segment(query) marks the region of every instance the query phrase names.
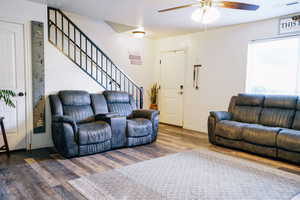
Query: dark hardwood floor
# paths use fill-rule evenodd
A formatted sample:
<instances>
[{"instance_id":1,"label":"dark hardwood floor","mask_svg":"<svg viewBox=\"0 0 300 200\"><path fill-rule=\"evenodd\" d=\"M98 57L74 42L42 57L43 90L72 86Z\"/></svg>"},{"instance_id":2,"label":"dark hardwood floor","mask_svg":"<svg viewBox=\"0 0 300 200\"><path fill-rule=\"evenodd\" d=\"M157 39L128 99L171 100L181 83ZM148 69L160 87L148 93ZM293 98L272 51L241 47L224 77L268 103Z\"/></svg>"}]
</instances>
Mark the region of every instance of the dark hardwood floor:
<instances>
[{"instance_id":1,"label":"dark hardwood floor","mask_svg":"<svg viewBox=\"0 0 300 200\"><path fill-rule=\"evenodd\" d=\"M203 148L262 163L272 167L279 168L300 175L300 167L295 165L265 158L239 151L210 145L206 134L165 125L160 125L159 133L157 141L152 144L131 148L120 149L94 155L70 159L64 159L51 148L36 150L29 152L21 151L12 153L8 159L5 154L0 154L0 200L9 199L35 199L40 200L47 199L51 200L60 199L86 199L67 183L68 181L83 176L128 165L147 160L179 152Z\"/></svg>"}]
</instances>

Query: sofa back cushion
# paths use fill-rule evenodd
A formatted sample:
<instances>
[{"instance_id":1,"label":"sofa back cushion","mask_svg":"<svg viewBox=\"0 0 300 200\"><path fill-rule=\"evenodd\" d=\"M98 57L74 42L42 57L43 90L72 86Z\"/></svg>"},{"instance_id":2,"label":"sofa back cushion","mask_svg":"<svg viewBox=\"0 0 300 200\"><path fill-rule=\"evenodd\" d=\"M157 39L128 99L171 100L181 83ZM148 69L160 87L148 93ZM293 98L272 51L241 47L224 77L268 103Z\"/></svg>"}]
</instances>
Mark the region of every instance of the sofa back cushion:
<instances>
[{"instance_id":1,"label":"sofa back cushion","mask_svg":"<svg viewBox=\"0 0 300 200\"><path fill-rule=\"evenodd\" d=\"M236 97L235 102L235 107L231 109L233 113L233 120L241 122L252 123L258 123L264 99L264 96L262 95L242 94L240 94Z\"/></svg>"},{"instance_id":2,"label":"sofa back cushion","mask_svg":"<svg viewBox=\"0 0 300 200\"><path fill-rule=\"evenodd\" d=\"M294 116L297 103L297 96L272 95L266 95L264 103L263 108L259 122L263 125L275 127L291 128L292 126Z\"/></svg>"},{"instance_id":3,"label":"sofa back cushion","mask_svg":"<svg viewBox=\"0 0 300 200\"><path fill-rule=\"evenodd\" d=\"M84 91L60 91L58 95L60 99L62 104L63 114L69 116L78 123L88 122L94 120L94 113L91 104L91 99L89 93Z\"/></svg>"},{"instance_id":4,"label":"sofa back cushion","mask_svg":"<svg viewBox=\"0 0 300 200\"><path fill-rule=\"evenodd\" d=\"M133 98L130 94L126 92L114 91L104 91L103 94L105 96L107 103L109 112L116 112L123 115L128 116L129 116L133 113L131 112L136 109L136 106Z\"/></svg>"},{"instance_id":5,"label":"sofa back cushion","mask_svg":"<svg viewBox=\"0 0 300 200\"><path fill-rule=\"evenodd\" d=\"M300 98L298 98L297 102L296 111L292 126L292 129L300 130Z\"/></svg>"},{"instance_id":6,"label":"sofa back cushion","mask_svg":"<svg viewBox=\"0 0 300 200\"><path fill-rule=\"evenodd\" d=\"M93 108L95 114L107 113L109 112L108 110L108 106L105 98L103 94L92 94L90 95L91 97L92 108Z\"/></svg>"}]
</instances>

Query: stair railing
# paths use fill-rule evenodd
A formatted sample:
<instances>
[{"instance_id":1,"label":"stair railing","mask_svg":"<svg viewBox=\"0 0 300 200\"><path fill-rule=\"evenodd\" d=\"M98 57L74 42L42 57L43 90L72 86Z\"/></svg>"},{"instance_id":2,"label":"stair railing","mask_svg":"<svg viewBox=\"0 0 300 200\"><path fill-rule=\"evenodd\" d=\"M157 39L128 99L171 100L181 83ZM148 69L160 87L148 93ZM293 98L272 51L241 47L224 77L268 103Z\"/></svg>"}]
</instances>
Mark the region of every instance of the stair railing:
<instances>
[{"instance_id":1,"label":"stair railing","mask_svg":"<svg viewBox=\"0 0 300 200\"><path fill-rule=\"evenodd\" d=\"M124 91L130 93L134 97L138 108L143 108L143 88L136 85L123 71L119 69L105 53L76 25L61 11L59 9L48 7L48 38L49 42L62 52L66 56L84 72L106 90L111 90Z\"/></svg>"}]
</instances>

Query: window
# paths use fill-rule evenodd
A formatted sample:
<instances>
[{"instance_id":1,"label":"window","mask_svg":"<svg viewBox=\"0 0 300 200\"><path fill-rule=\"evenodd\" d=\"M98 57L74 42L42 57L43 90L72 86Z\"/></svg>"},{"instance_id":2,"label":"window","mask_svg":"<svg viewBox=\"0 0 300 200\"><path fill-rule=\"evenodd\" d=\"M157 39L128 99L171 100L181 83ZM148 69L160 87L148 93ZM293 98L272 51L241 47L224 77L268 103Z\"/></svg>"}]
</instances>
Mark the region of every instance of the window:
<instances>
[{"instance_id":1,"label":"window","mask_svg":"<svg viewBox=\"0 0 300 200\"><path fill-rule=\"evenodd\" d=\"M250 43L248 49L248 61L247 72L246 91L247 93L266 94L300 94L300 37L290 37L288 38L278 39L274 40L270 40L255 42Z\"/></svg>"}]
</instances>

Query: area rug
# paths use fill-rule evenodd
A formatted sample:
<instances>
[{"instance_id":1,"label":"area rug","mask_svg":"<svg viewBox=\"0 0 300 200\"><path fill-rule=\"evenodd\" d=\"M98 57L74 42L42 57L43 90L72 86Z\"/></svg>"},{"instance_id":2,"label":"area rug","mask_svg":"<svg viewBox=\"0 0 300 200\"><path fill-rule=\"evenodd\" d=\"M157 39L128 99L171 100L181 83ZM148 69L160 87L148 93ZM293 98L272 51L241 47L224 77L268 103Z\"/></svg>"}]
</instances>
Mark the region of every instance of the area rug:
<instances>
[{"instance_id":1,"label":"area rug","mask_svg":"<svg viewBox=\"0 0 300 200\"><path fill-rule=\"evenodd\" d=\"M170 200L264 200L290 200L296 197L300 190L300 176L250 161L206 150L204 150L178 153L168 156L146 161L121 168L91 175L70 181L68 182L81 193L85 197L90 200Z\"/></svg>"}]
</instances>

